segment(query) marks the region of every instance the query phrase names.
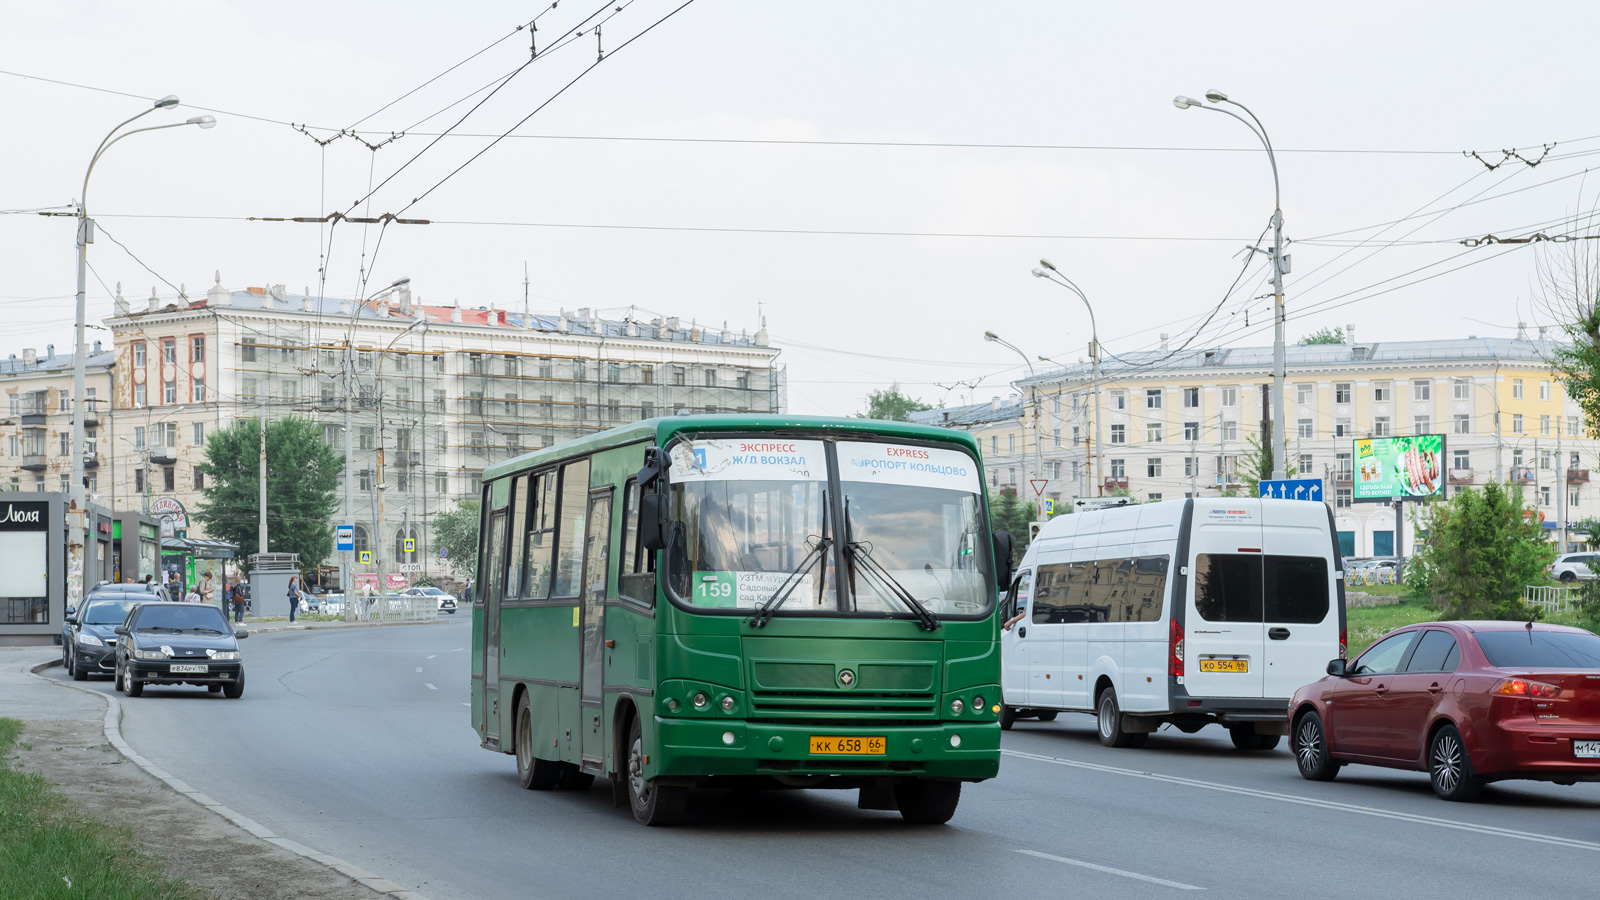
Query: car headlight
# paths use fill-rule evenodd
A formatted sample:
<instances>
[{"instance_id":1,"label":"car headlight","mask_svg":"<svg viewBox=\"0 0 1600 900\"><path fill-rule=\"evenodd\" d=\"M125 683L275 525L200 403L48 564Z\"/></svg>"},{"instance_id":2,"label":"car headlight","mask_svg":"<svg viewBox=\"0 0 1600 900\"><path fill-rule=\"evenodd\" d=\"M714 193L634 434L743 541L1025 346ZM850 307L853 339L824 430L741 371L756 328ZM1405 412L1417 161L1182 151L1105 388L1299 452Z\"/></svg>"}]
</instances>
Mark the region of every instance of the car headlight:
<instances>
[{"instance_id":1,"label":"car headlight","mask_svg":"<svg viewBox=\"0 0 1600 900\"><path fill-rule=\"evenodd\" d=\"M83 646L104 646L104 642L99 638L91 634L85 633L80 633L77 639L79 644Z\"/></svg>"},{"instance_id":2,"label":"car headlight","mask_svg":"<svg viewBox=\"0 0 1600 900\"><path fill-rule=\"evenodd\" d=\"M164 660L169 657L163 649L136 649L135 654L136 658L146 660Z\"/></svg>"},{"instance_id":3,"label":"car headlight","mask_svg":"<svg viewBox=\"0 0 1600 900\"><path fill-rule=\"evenodd\" d=\"M240 659L240 652L236 650L220 650L208 649L207 653L210 658L220 661L231 661Z\"/></svg>"}]
</instances>

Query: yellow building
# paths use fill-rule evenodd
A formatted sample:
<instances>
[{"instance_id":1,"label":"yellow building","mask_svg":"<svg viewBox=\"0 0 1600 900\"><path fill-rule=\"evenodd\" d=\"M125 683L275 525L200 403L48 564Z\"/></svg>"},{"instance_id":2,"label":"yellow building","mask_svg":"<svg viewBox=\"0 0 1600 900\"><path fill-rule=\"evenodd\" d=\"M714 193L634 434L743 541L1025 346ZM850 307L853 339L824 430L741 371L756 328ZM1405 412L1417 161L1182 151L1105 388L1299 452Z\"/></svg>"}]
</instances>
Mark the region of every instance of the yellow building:
<instances>
[{"instance_id":1,"label":"yellow building","mask_svg":"<svg viewBox=\"0 0 1600 900\"><path fill-rule=\"evenodd\" d=\"M1562 524L1600 515L1600 495L1589 483L1590 465L1600 444L1588 436L1579 407L1568 399L1550 363L1557 343L1520 337L1423 341L1384 341L1288 347L1285 387L1287 462L1303 478L1322 478L1347 556L1393 554L1395 511L1387 504L1351 502L1353 440L1375 436L1444 433L1450 488L1502 480L1523 484L1526 501L1556 533ZM1097 391L1087 362L1016 382L1022 398L994 406L992 417L973 407L962 407L948 424L981 434L990 486L1021 485L1036 477L1032 443L1041 436L1045 496L1067 501L1125 490L1137 499L1170 499L1242 489L1240 473L1269 429L1264 422L1272 378L1270 346L1145 352L1105 358ZM939 423L942 409L915 415L917 421ZM1413 546L1408 522L1404 547Z\"/></svg>"}]
</instances>

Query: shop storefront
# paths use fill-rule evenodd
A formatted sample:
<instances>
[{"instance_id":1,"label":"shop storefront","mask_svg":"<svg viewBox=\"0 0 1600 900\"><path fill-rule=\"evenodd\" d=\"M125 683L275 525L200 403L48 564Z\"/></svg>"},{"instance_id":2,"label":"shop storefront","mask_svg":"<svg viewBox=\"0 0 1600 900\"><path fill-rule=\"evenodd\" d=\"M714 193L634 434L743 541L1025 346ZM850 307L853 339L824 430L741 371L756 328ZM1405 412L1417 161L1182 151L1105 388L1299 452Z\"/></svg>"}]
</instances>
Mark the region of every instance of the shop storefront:
<instances>
[{"instance_id":1,"label":"shop storefront","mask_svg":"<svg viewBox=\"0 0 1600 900\"><path fill-rule=\"evenodd\" d=\"M142 582L145 576L156 577L158 570L159 523L153 518L134 512L117 513L111 523L112 533L112 580L119 582Z\"/></svg>"},{"instance_id":2,"label":"shop storefront","mask_svg":"<svg viewBox=\"0 0 1600 900\"><path fill-rule=\"evenodd\" d=\"M0 500L0 644L50 644L61 630L65 613L66 563L66 530L64 498L61 494L29 493L10 493Z\"/></svg>"}]
</instances>

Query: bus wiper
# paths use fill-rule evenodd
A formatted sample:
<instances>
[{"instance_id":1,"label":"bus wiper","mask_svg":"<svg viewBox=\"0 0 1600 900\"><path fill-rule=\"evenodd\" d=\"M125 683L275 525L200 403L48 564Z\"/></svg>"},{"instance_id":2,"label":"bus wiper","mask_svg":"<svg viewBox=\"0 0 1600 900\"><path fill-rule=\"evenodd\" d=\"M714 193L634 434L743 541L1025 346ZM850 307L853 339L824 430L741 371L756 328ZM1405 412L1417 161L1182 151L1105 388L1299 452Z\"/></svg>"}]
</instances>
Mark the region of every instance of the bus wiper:
<instances>
[{"instance_id":1,"label":"bus wiper","mask_svg":"<svg viewBox=\"0 0 1600 900\"><path fill-rule=\"evenodd\" d=\"M797 566L791 570L786 579L766 602L762 604L748 621L752 627L763 627L775 611L793 592L803 582L801 576L808 571L816 560L822 557L831 546L832 540L827 537L821 537Z\"/></svg>"},{"instance_id":2,"label":"bus wiper","mask_svg":"<svg viewBox=\"0 0 1600 900\"><path fill-rule=\"evenodd\" d=\"M933 631L940 627L941 621L919 601L878 562L871 555L871 542L853 540L853 527L847 499L845 509L846 547L848 551L848 559L854 569L859 561L859 570L875 583L875 587L882 592L890 594L907 606L918 618L924 630Z\"/></svg>"}]
</instances>

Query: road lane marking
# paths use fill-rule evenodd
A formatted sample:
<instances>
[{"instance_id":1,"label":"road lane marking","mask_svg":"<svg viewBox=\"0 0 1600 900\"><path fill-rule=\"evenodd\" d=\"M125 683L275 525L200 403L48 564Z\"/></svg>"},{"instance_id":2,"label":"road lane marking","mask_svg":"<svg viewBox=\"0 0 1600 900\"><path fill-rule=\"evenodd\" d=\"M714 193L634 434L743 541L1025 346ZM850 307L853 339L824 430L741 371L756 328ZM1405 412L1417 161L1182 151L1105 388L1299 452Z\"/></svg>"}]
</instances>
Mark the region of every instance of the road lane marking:
<instances>
[{"instance_id":1,"label":"road lane marking","mask_svg":"<svg viewBox=\"0 0 1600 900\"><path fill-rule=\"evenodd\" d=\"M1243 787L1071 760L1010 750L1001 750L1002 754L1040 762L1114 774L1280 802L1345 812L1486 835L1590 851L1600 851L1599 843L1402 812Z\"/></svg>"},{"instance_id":2,"label":"road lane marking","mask_svg":"<svg viewBox=\"0 0 1600 900\"><path fill-rule=\"evenodd\" d=\"M466 648L455 648L455 649L450 652L460 652Z\"/></svg>"},{"instance_id":3,"label":"road lane marking","mask_svg":"<svg viewBox=\"0 0 1600 900\"><path fill-rule=\"evenodd\" d=\"M1101 872L1182 890L1194 891L1205 889L1198 886L1163 879L1129 871L1036 851L1016 848L1013 852Z\"/></svg>"},{"instance_id":4,"label":"road lane marking","mask_svg":"<svg viewBox=\"0 0 1600 900\"><path fill-rule=\"evenodd\" d=\"M434 654L426 657L426 659L430 660L436 658L438 654Z\"/></svg>"},{"instance_id":5,"label":"road lane marking","mask_svg":"<svg viewBox=\"0 0 1600 900\"><path fill-rule=\"evenodd\" d=\"M425 683L426 687L431 690L437 690L436 686L430 683Z\"/></svg>"},{"instance_id":6,"label":"road lane marking","mask_svg":"<svg viewBox=\"0 0 1600 900\"><path fill-rule=\"evenodd\" d=\"M469 706L471 706L470 702L464 702L460 705Z\"/></svg>"}]
</instances>

